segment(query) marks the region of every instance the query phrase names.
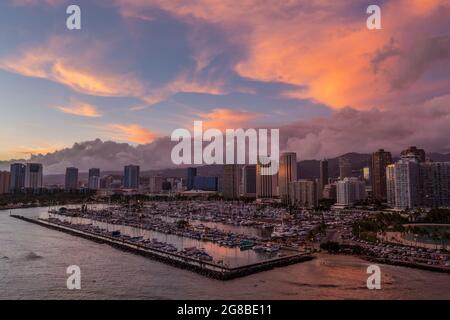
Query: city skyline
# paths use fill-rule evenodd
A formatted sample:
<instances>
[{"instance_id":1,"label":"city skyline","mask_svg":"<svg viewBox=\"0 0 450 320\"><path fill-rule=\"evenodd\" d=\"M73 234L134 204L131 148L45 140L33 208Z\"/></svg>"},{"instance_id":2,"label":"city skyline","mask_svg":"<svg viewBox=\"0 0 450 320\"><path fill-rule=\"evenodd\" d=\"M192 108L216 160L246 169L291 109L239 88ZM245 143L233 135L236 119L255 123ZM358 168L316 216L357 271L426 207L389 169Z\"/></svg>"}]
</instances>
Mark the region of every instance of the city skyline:
<instances>
[{"instance_id":1,"label":"city skyline","mask_svg":"<svg viewBox=\"0 0 450 320\"><path fill-rule=\"evenodd\" d=\"M305 310L303 300L450 300L450 0L242 0L4 0L0 2L0 283L0 300L148 300L170 318L273 317Z\"/></svg>"},{"instance_id":2,"label":"city skyline","mask_svg":"<svg viewBox=\"0 0 450 320\"><path fill-rule=\"evenodd\" d=\"M274 7L269 3L255 5L250 1L244 10L235 10L232 3L198 1L188 8L177 2L119 0L107 5L98 1L79 1L83 16L83 29L76 32L66 30L64 24L66 0L30 1L10 0L0 4L1 12L18 19L1 19L0 31L5 43L0 50L1 135L14 138L0 140L0 160L23 159L30 155L71 149L75 146L93 145L99 154L95 155L82 148L83 157L102 158L101 152L113 152L114 156L129 152L127 163L137 156L157 164L166 164L167 137L173 129L188 126L195 120L203 120L206 126L220 129L242 127L280 127L282 151L295 151L304 159L330 158L347 152L349 144L356 152L367 153L383 148L395 154L407 145L419 145L430 152L448 153L449 92L448 61L450 57L448 19L450 11L445 1L377 1L383 12L383 30L367 30L365 4L347 0L336 4L296 1ZM74 161L69 165L80 166L75 160L58 152L59 163ZM95 142L97 138L118 143ZM128 47L127 53L117 49ZM403 19L396 18L401 10Z\"/></svg>"},{"instance_id":3,"label":"city skyline","mask_svg":"<svg viewBox=\"0 0 450 320\"><path fill-rule=\"evenodd\" d=\"M139 165L126 165L123 169L123 175L114 177L109 174L101 174L101 168L89 168L87 181L79 181L79 169L74 167L66 168L64 191L69 192L87 191L92 192L138 192L151 194L172 193L194 196L215 194L222 196L224 200L237 200L241 198L263 199L272 201L276 199L285 205L301 206L316 208L320 199L335 200L336 208L352 206L369 200L375 203L384 203L396 209L406 209L427 206L431 208L445 206L449 204L450 161L434 161L428 157L426 150L411 146L401 151L400 159L393 159L391 153L381 149L373 153L365 162L359 163L358 167L347 157L336 158L338 172L330 179L328 159L319 161L315 178L304 179L299 177L298 170L303 171L295 152L286 152L281 154L278 161L280 170L274 175L263 175L262 170L267 165L259 161L256 166L229 164L215 166L222 168L222 172L198 174L199 167L185 167L186 177L181 177L179 173L166 178L160 172L146 177L140 175L141 169ZM0 194L34 193L38 194L50 190L58 190L58 184L49 185L44 183L43 166L38 163L12 163L9 171L0 171ZM250 170L254 169L255 180L251 178Z\"/></svg>"}]
</instances>

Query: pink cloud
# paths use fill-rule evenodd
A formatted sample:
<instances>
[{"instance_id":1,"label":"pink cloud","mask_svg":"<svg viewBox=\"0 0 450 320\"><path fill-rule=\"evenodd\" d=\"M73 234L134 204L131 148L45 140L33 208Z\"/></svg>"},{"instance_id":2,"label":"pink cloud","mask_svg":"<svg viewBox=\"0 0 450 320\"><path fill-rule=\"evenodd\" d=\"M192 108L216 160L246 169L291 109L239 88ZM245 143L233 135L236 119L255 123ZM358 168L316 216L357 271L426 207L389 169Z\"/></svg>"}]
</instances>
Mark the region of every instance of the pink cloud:
<instances>
[{"instance_id":1,"label":"pink cloud","mask_svg":"<svg viewBox=\"0 0 450 320\"><path fill-rule=\"evenodd\" d=\"M56 106L55 108L59 111L68 114L86 117L96 118L102 116L102 114L98 111L96 107L87 103L78 101L70 101L72 102L68 105L64 106Z\"/></svg>"}]
</instances>

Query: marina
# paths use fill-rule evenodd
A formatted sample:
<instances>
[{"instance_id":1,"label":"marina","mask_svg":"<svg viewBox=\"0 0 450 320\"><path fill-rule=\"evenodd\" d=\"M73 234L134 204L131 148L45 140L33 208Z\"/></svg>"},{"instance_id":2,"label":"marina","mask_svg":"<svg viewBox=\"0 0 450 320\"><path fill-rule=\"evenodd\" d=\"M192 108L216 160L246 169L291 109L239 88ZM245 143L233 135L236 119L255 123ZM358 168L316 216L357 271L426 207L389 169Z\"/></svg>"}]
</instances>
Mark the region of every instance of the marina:
<instances>
[{"instance_id":1,"label":"marina","mask_svg":"<svg viewBox=\"0 0 450 320\"><path fill-rule=\"evenodd\" d=\"M332 255L321 253L314 253L315 259L309 261L254 274L231 281L218 281L186 269L176 268L148 257L123 250L119 250L115 247L56 230L10 217L8 211L0 212L0 242L2 243L0 257L0 286L6 289L0 292L0 297L4 299L139 299L232 299L236 300L301 299L406 299L432 298L440 299L449 297L448 274L382 264L384 290L373 291L359 289L365 284L367 266L373 263L350 255ZM66 268L70 265L79 265L82 272L82 291L71 291L66 288ZM12 210L10 213L35 219L48 212L48 207Z\"/></svg>"},{"instance_id":2,"label":"marina","mask_svg":"<svg viewBox=\"0 0 450 320\"><path fill-rule=\"evenodd\" d=\"M104 243L121 250L145 256L168 264L173 266L192 271L211 278L219 280L229 280L268 270L275 268L312 260L312 256L308 254L300 253L293 254L288 256L278 257L260 262L232 268L217 263L213 263L201 258L204 253L200 253L193 248L179 253L171 250L144 245L134 240L136 239L125 237L118 237L91 230L85 230L62 224L57 224L51 221L38 220L22 216L12 215L11 217L55 230L67 233L100 243Z\"/></svg>"},{"instance_id":3,"label":"marina","mask_svg":"<svg viewBox=\"0 0 450 320\"><path fill-rule=\"evenodd\" d=\"M37 217L28 217L17 215L11 215L11 217L94 241L107 244L119 249L148 257L177 267L196 272L214 279L227 280L274 268L310 260L314 258L306 251L280 246L266 239L254 235L236 234L230 231L226 232L197 223L188 227L178 222L167 222L156 216L142 220L140 224L131 223L131 219L112 219L112 212L124 212L120 209L104 208L95 211L96 215L88 214L79 208L73 209L64 208L56 210L50 210L45 214L41 214ZM108 219L104 218L107 211L111 215Z\"/></svg>"},{"instance_id":4,"label":"marina","mask_svg":"<svg viewBox=\"0 0 450 320\"><path fill-rule=\"evenodd\" d=\"M282 265L284 260L288 261L297 255L310 256L323 248L322 244L335 241L342 245L340 252L345 254L349 253L360 256L367 260L428 270L448 272L449 255L447 251L437 248L427 248L425 253L394 242L391 237L386 241L365 241L354 234L354 221L370 217L373 213L359 210L346 212L319 212L304 210L295 215L288 215L285 208L233 202L215 201L149 201L125 205L109 205L101 203L50 207L37 210L39 214L33 215L33 219L65 227L108 237L142 247L150 250L157 249L166 253L194 259L196 267L199 262L212 264L204 268L219 267L221 273L228 273L228 270L268 264L278 261ZM191 269L191 266L182 268Z\"/></svg>"},{"instance_id":5,"label":"marina","mask_svg":"<svg viewBox=\"0 0 450 320\"><path fill-rule=\"evenodd\" d=\"M194 247L208 252L215 260L228 267L236 267L261 262L281 256L287 256L300 251L291 248L284 248L268 240L262 240L257 237L241 234L226 232L213 228L209 228L202 225L196 225L188 226L184 224L174 223L168 223L156 218L142 220L138 224L133 218L125 219L108 219L104 217L98 216L87 218L86 216L80 217L66 212L65 214L51 213L47 215L41 215L39 219L56 221L73 226L84 226L90 228L100 228L107 232L118 231L122 236L137 239L155 240L170 244L180 251Z\"/></svg>"}]
</instances>

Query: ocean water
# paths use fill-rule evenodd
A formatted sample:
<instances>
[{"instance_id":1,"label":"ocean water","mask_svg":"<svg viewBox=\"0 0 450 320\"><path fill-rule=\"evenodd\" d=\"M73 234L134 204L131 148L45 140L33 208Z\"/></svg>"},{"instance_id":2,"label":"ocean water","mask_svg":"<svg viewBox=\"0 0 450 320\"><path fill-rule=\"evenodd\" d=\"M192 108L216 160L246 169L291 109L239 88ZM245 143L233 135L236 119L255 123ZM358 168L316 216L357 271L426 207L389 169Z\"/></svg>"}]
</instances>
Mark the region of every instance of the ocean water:
<instances>
[{"instance_id":1,"label":"ocean water","mask_svg":"<svg viewBox=\"0 0 450 320\"><path fill-rule=\"evenodd\" d=\"M150 259L120 251L109 246L48 229L9 217L9 212L0 211L0 299L196 299L405 299L450 299L450 275L408 268L384 265L380 265L382 273L382 290L370 291L366 286L366 270L369 262L350 256L319 255L312 261L272 270L225 282L209 279L195 273L172 267ZM78 265L81 269L81 290L72 291L67 289L66 284L67 277L66 270L69 265ZM37 216L48 209L42 208L17 210L13 213L31 216Z\"/></svg>"}]
</instances>

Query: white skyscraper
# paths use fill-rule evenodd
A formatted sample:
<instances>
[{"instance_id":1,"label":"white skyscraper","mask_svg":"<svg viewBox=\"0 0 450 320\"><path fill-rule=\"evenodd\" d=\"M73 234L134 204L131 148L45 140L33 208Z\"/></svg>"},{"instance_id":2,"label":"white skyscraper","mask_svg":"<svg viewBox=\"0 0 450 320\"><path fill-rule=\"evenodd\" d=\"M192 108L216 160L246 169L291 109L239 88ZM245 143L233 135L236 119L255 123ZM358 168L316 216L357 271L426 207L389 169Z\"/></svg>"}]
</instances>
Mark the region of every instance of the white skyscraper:
<instances>
[{"instance_id":1,"label":"white skyscraper","mask_svg":"<svg viewBox=\"0 0 450 320\"><path fill-rule=\"evenodd\" d=\"M404 157L395 164L395 207L399 209L404 209L413 208L419 206L421 202L420 185L420 167L419 163L416 158Z\"/></svg>"},{"instance_id":2,"label":"white skyscraper","mask_svg":"<svg viewBox=\"0 0 450 320\"><path fill-rule=\"evenodd\" d=\"M360 180L356 178L346 178L337 182L336 193L337 191L337 205L343 205L350 206L355 204L356 202L361 201L366 199L365 182Z\"/></svg>"}]
</instances>

